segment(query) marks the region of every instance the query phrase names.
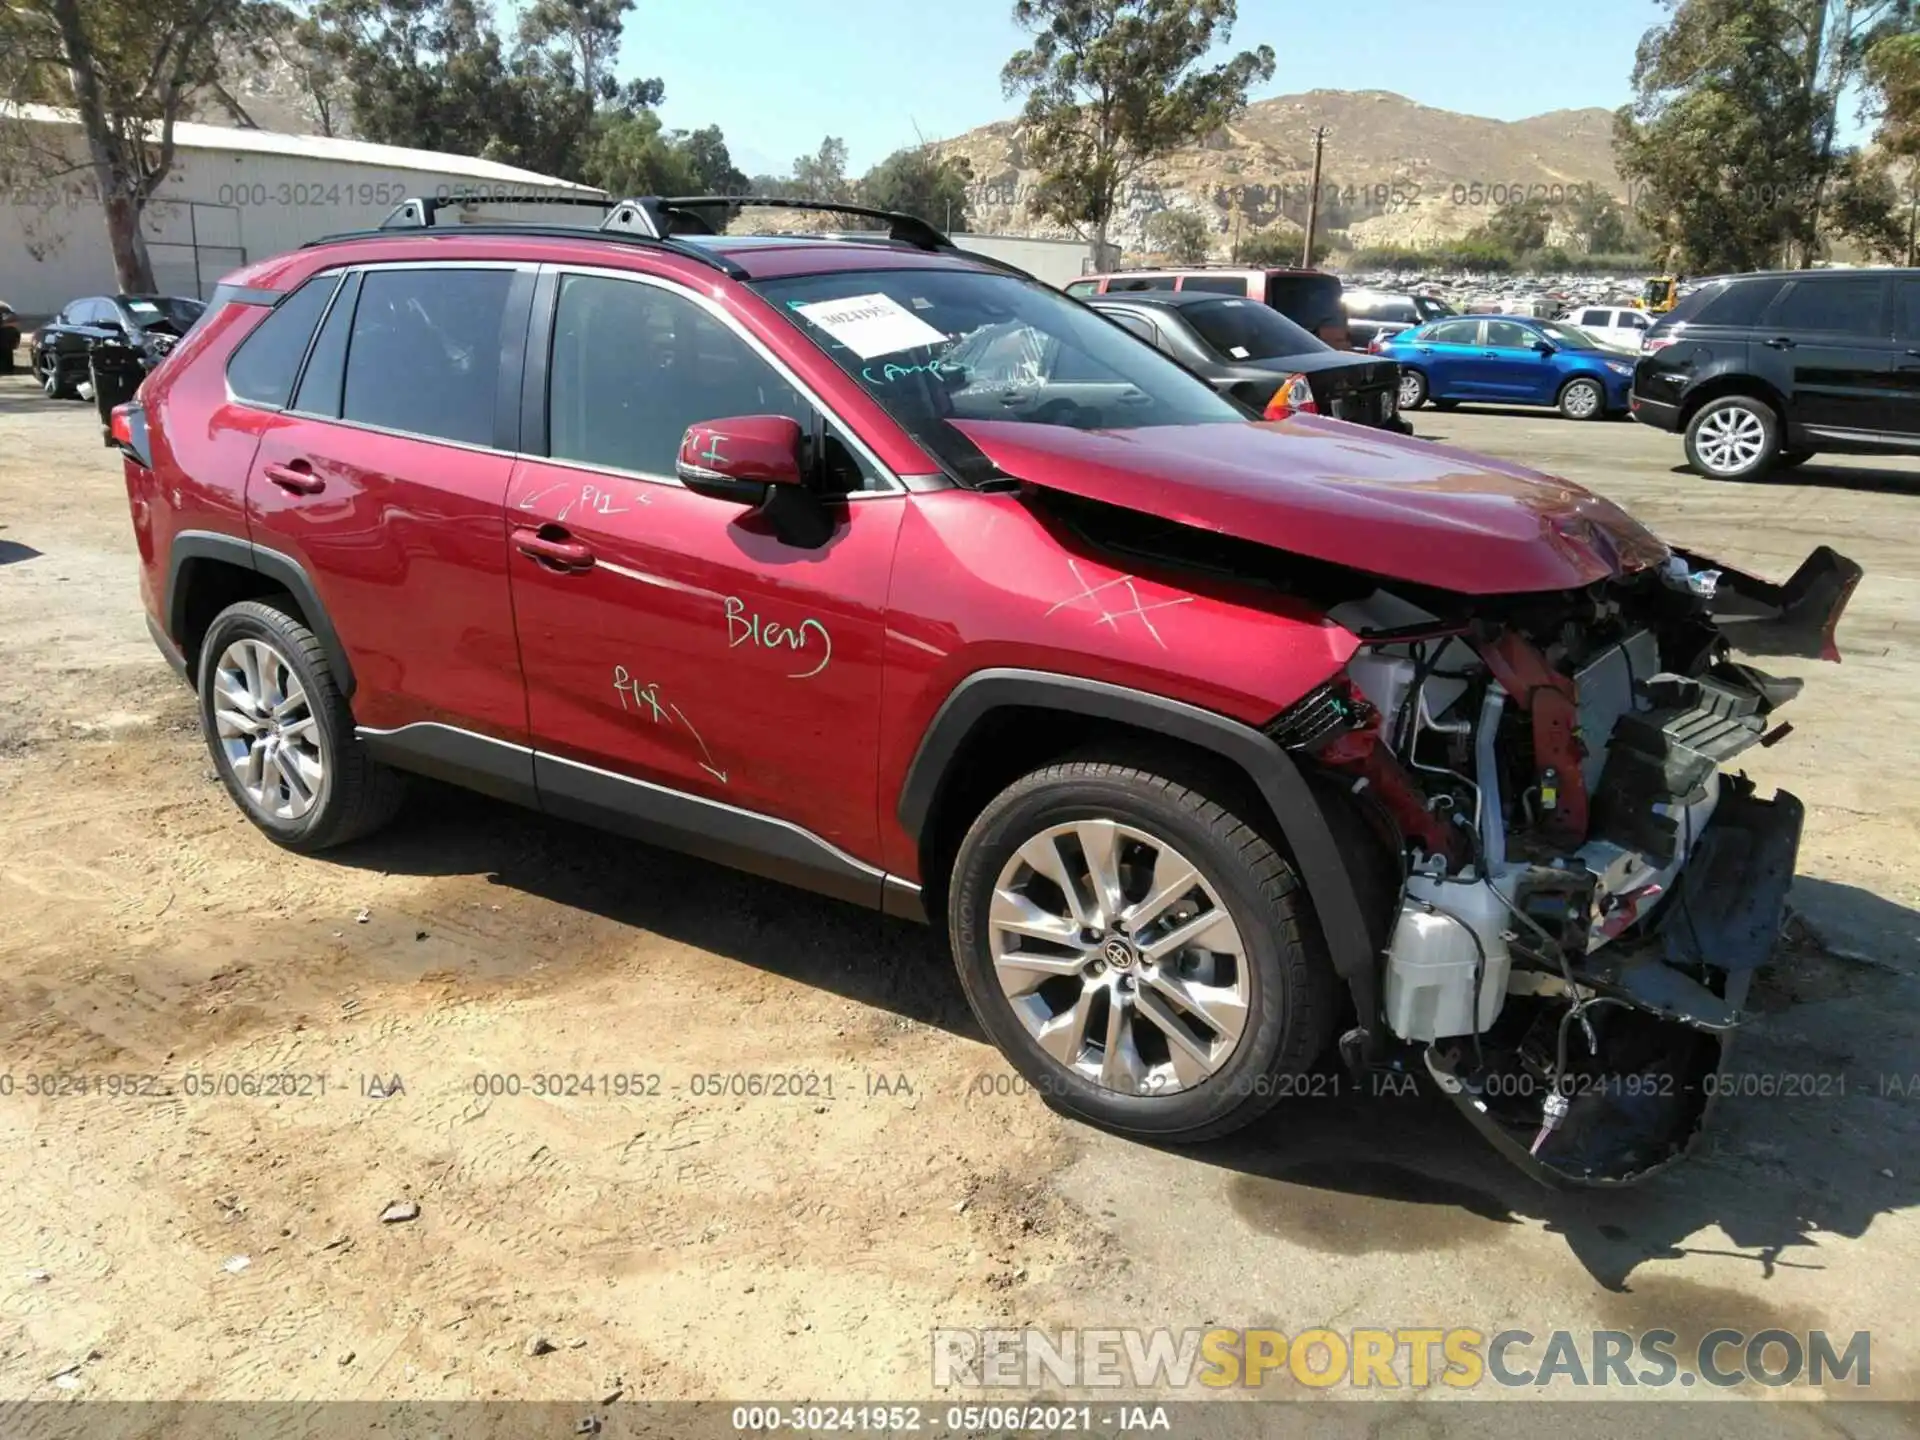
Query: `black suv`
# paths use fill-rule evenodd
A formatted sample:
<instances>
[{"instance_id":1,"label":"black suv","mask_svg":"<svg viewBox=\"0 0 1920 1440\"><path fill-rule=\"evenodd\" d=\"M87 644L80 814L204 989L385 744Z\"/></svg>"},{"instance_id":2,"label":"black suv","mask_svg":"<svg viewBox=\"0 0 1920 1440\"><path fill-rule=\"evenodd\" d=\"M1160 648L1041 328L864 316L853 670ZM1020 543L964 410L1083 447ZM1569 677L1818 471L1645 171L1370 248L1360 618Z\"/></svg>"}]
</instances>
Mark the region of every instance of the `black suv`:
<instances>
[{"instance_id":1,"label":"black suv","mask_svg":"<svg viewBox=\"0 0 1920 1440\"><path fill-rule=\"evenodd\" d=\"M1342 298L1348 325L1350 347L1356 350L1369 350L1376 340L1385 340L1435 320L1450 317L1456 313L1452 307L1433 297L1403 292L1383 292L1348 289Z\"/></svg>"},{"instance_id":2,"label":"black suv","mask_svg":"<svg viewBox=\"0 0 1920 1440\"><path fill-rule=\"evenodd\" d=\"M1834 270L1766 273L1709 279L1650 331L1635 376L1630 411L1641 422L1684 435L1688 457L1696 471L1717 479L1754 479L1773 469L1800 465L1818 453L1920 454L1920 270Z\"/></svg>"}]
</instances>

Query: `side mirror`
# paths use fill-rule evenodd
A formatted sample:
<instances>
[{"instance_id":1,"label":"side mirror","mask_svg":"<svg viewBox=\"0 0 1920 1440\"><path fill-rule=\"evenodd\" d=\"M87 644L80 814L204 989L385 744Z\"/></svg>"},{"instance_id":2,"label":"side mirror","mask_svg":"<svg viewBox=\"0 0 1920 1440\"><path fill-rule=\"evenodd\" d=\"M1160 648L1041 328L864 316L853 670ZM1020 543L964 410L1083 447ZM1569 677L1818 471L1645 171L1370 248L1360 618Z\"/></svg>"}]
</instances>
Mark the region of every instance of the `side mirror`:
<instances>
[{"instance_id":1,"label":"side mirror","mask_svg":"<svg viewBox=\"0 0 1920 1440\"><path fill-rule=\"evenodd\" d=\"M717 419L687 428L676 463L676 475L688 489L705 496L757 507L768 501L775 487L800 487L805 484L801 456L803 432L799 423L787 416L759 415Z\"/></svg>"},{"instance_id":2,"label":"side mirror","mask_svg":"<svg viewBox=\"0 0 1920 1440\"><path fill-rule=\"evenodd\" d=\"M1557 347L1549 341L1542 339L1535 342L1532 348L1542 356L1551 356L1557 353Z\"/></svg>"}]
</instances>

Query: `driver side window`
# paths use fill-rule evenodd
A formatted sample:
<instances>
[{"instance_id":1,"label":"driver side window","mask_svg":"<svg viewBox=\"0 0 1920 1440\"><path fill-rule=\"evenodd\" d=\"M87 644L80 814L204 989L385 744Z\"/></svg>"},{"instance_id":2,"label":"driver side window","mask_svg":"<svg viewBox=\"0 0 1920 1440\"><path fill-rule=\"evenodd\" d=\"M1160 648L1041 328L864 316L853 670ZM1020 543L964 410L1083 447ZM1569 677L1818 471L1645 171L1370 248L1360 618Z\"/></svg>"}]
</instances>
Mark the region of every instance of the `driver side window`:
<instances>
[{"instance_id":1,"label":"driver side window","mask_svg":"<svg viewBox=\"0 0 1920 1440\"><path fill-rule=\"evenodd\" d=\"M810 431L815 408L735 331L688 296L658 285L603 276L563 275L554 322L549 389L549 456L671 480L686 429L705 422L754 415L786 416ZM879 489L878 477L843 441L829 446L841 490Z\"/></svg>"},{"instance_id":2,"label":"driver side window","mask_svg":"<svg viewBox=\"0 0 1920 1440\"><path fill-rule=\"evenodd\" d=\"M1489 348L1516 350L1530 349L1539 337L1525 327L1511 322L1491 321L1487 325L1485 345Z\"/></svg>"}]
</instances>

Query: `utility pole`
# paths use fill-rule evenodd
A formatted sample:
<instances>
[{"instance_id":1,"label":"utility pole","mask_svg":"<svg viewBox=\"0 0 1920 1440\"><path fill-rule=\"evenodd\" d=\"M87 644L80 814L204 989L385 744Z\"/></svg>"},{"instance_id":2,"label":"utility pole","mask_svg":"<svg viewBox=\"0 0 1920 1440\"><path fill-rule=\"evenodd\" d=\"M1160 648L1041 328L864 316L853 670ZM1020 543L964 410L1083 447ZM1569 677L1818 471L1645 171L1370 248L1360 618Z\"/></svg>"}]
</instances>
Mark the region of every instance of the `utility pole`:
<instances>
[{"instance_id":1,"label":"utility pole","mask_svg":"<svg viewBox=\"0 0 1920 1440\"><path fill-rule=\"evenodd\" d=\"M1314 146L1314 158L1308 216L1302 261L1302 268L1312 268L1314 247L1317 234L1324 144L1328 134L1327 126L1318 126L1313 130Z\"/></svg>"}]
</instances>

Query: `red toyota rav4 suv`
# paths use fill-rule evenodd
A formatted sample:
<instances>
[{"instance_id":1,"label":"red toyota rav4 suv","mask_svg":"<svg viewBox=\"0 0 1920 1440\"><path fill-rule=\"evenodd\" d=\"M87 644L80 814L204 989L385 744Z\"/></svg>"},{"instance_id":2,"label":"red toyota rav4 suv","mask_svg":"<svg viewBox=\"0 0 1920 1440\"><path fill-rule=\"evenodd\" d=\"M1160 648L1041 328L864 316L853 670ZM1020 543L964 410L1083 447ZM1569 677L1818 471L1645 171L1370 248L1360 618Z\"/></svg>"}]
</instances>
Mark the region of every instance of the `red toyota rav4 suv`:
<instances>
[{"instance_id":1,"label":"red toyota rav4 suv","mask_svg":"<svg viewBox=\"0 0 1920 1440\"><path fill-rule=\"evenodd\" d=\"M1339 1039L1350 1066L1420 1065L1503 1152L1545 1179L1624 1181L1678 1156L1696 1131L1754 968L1767 959L1797 850L1801 808L1719 768L1766 733L1796 687L1733 660L1731 652L1834 656L1832 631L1859 569L1823 549L1783 588L1668 548L1603 499L1526 469L1317 417L1258 423L1195 376L1081 304L896 215L871 241L716 234L714 201L622 201L601 228L433 226L433 205L413 201L381 231L332 239L246 269L115 420L155 639L196 687L211 756L239 808L280 845L314 852L364 835L394 814L404 772L425 773L904 916L942 922L980 1025L1055 1106L1126 1133L1182 1141L1224 1133L1268 1108Z\"/></svg>"}]
</instances>

